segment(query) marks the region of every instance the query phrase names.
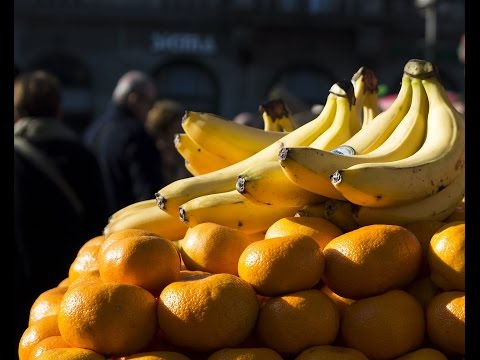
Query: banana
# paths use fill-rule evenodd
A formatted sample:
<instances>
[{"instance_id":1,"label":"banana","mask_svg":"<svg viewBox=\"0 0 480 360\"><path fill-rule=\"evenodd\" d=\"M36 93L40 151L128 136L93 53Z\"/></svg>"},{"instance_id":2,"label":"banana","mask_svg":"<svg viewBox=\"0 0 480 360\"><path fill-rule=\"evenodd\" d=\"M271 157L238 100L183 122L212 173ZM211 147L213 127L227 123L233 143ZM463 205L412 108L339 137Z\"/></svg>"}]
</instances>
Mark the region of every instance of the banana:
<instances>
[{"instance_id":1,"label":"banana","mask_svg":"<svg viewBox=\"0 0 480 360\"><path fill-rule=\"evenodd\" d=\"M187 225L191 227L204 222L212 222L233 228L238 229L250 234L260 232L266 229L278 219L285 217L293 216L298 209L294 207L273 207L252 202L236 191L237 190L227 191L229 192L210 194L198 197L186 202L179 207L180 219Z\"/></svg>"},{"instance_id":2,"label":"banana","mask_svg":"<svg viewBox=\"0 0 480 360\"><path fill-rule=\"evenodd\" d=\"M326 219L338 227L344 232L348 232L357 229L359 226L354 218L350 207L351 203L343 201L329 199L322 203L308 205L297 211L295 216L300 217L304 216L319 217Z\"/></svg>"},{"instance_id":3,"label":"banana","mask_svg":"<svg viewBox=\"0 0 480 360\"><path fill-rule=\"evenodd\" d=\"M444 221L448 216L454 212L459 201L463 198L465 191L465 169L447 186L441 190L430 196L409 204L397 206L380 208L365 207L352 204L352 215L356 222L361 226L373 224L384 224L405 225L412 222L426 220Z\"/></svg>"},{"instance_id":4,"label":"banana","mask_svg":"<svg viewBox=\"0 0 480 360\"><path fill-rule=\"evenodd\" d=\"M342 231L347 232L354 230L360 227L358 223L354 217L351 212L351 203L344 201L330 199L325 202L325 218L340 228Z\"/></svg>"},{"instance_id":5,"label":"banana","mask_svg":"<svg viewBox=\"0 0 480 360\"><path fill-rule=\"evenodd\" d=\"M376 75L374 71L367 67L363 66L352 76L351 80L355 90L355 95L354 108L355 112L352 112L351 123L351 130L352 134L356 133L360 130L363 125L363 115L365 103L368 94L374 91L378 91L378 80Z\"/></svg>"},{"instance_id":6,"label":"banana","mask_svg":"<svg viewBox=\"0 0 480 360\"><path fill-rule=\"evenodd\" d=\"M322 202L314 204L308 205L307 205L298 210L295 214L296 217L308 216L315 217L321 217L326 219L326 215L325 210L326 206L325 203L327 202Z\"/></svg>"},{"instance_id":7,"label":"banana","mask_svg":"<svg viewBox=\"0 0 480 360\"><path fill-rule=\"evenodd\" d=\"M344 155L333 152L324 151L310 147L295 147L282 149L279 154L279 161L287 177L299 186L312 192L335 199L344 200L344 196L332 185L330 175L338 169L346 168L357 164L390 161L405 158L413 154L422 146L426 132L428 109L428 99L420 79L411 78L412 98L411 106L407 113L385 142L374 150L364 155Z\"/></svg>"},{"instance_id":8,"label":"banana","mask_svg":"<svg viewBox=\"0 0 480 360\"><path fill-rule=\"evenodd\" d=\"M182 127L186 134L190 136L192 140L206 150L212 153L222 157L233 163L240 161L256 153L277 141L286 135L286 133L277 131L266 131L246 125L240 124L213 114L187 111L182 120Z\"/></svg>"},{"instance_id":9,"label":"banana","mask_svg":"<svg viewBox=\"0 0 480 360\"><path fill-rule=\"evenodd\" d=\"M286 207L298 207L323 201L327 201L325 197L311 192L299 187L288 179L285 175L278 161L274 160L252 165L239 174L237 178L236 187L237 191L251 201L267 205Z\"/></svg>"},{"instance_id":10,"label":"banana","mask_svg":"<svg viewBox=\"0 0 480 360\"><path fill-rule=\"evenodd\" d=\"M268 101L264 103L259 106L259 111L261 114L264 121L264 131L271 131L290 132L298 128L292 115L288 109L285 103L282 99L274 99Z\"/></svg>"},{"instance_id":11,"label":"banana","mask_svg":"<svg viewBox=\"0 0 480 360\"><path fill-rule=\"evenodd\" d=\"M103 232L105 236L121 230L133 228L154 232L160 236L173 241L178 240L183 238L188 227L176 216L172 216L158 208L155 198L130 205L120 210L111 217Z\"/></svg>"},{"instance_id":12,"label":"banana","mask_svg":"<svg viewBox=\"0 0 480 360\"><path fill-rule=\"evenodd\" d=\"M448 98L444 88L438 79L435 66L431 63L426 61L417 60L409 62L412 68L407 68L406 73L411 72L420 67L428 70L431 74L422 76L422 83L427 94L429 106L426 138L421 148L411 156L399 160L375 163L365 163L338 170L332 175L331 180L336 189L349 201L359 205L373 207L398 206L404 204L417 201L432 195L449 185L459 174L465 166L465 130L464 115L458 112Z\"/></svg>"},{"instance_id":13,"label":"banana","mask_svg":"<svg viewBox=\"0 0 480 360\"><path fill-rule=\"evenodd\" d=\"M410 77L405 73L402 77L402 81L400 89L396 99L389 108L377 115L374 120L375 124L368 124L340 146L336 151L349 154L364 154L374 150L384 142L390 135L406 114L411 105L412 91L410 83Z\"/></svg>"},{"instance_id":14,"label":"banana","mask_svg":"<svg viewBox=\"0 0 480 360\"><path fill-rule=\"evenodd\" d=\"M353 134L351 132L351 113L356 111L351 107L355 100L353 91L354 89L350 82L346 82L342 85L348 90L345 96L338 96L336 99L336 108L334 120L330 127L313 141L309 146L315 148L327 150L331 150L350 138Z\"/></svg>"},{"instance_id":15,"label":"banana","mask_svg":"<svg viewBox=\"0 0 480 360\"><path fill-rule=\"evenodd\" d=\"M237 175L252 165L268 161L276 160L280 149L286 146L301 146L308 145L327 129L331 124L335 114L337 94L341 95L345 95L345 91L341 88L339 83L335 83L331 88L324 108L320 114L314 119L295 130L288 133L283 137L259 152L246 159L222 169L203 175L177 180L163 187L155 194L157 201L159 207L173 216L177 216L179 206L187 201L197 197L209 194L231 191L236 189L236 183Z\"/></svg>"},{"instance_id":16,"label":"banana","mask_svg":"<svg viewBox=\"0 0 480 360\"><path fill-rule=\"evenodd\" d=\"M149 199L147 200L139 201L124 207L118 210L109 217L108 221L111 222L116 220L119 219L124 216L140 210L143 209L150 207L155 204L155 199Z\"/></svg>"},{"instance_id":17,"label":"banana","mask_svg":"<svg viewBox=\"0 0 480 360\"><path fill-rule=\"evenodd\" d=\"M211 172L223 168L232 164L231 162L219 156L204 149L193 141L186 133L177 133L174 138L174 144L176 149L179 153L190 165L195 170L196 174L202 174Z\"/></svg>"},{"instance_id":18,"label":"banana","mask_svg":"<svg viewBox=\"0 0 480 360\"><path fill-rule=\"evenodd\" d=\"M372 121L380 112L378 101L378 88L373 91L368 91L365 95L362 111L362 128Z\"/></svg>"}]
</instances>

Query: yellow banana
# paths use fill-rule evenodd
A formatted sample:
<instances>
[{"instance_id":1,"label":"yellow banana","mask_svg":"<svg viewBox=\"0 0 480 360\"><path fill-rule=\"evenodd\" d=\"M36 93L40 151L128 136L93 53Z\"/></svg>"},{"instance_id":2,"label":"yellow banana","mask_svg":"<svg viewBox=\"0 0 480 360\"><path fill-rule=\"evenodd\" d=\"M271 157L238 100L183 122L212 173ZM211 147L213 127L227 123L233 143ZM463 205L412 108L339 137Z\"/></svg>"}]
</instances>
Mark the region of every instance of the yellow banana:
<instances>
[{"instance_id":1,"label":"yellow banana","mask_svg":"<svg viewBox=\"0 0 480 360\"><path fill-rule=\"evenodd\" d=\"M352 207L352 215L356 222L361 226L373 224L384 224L405 225L417 221L429 220L444 221L448 216L454 212L459 201L463 198L465 191L465 174L464 170L447 186L441 190L430 196L406 205L378 208L367 207L354 205Z\"/></svg>"},{"instance_id":2,"label":"yellow banana","mask_svg":"<svg viewBox=\"0 0 480 360\"><path fill-rule=\"evenodd\" d=\"M432 195L449 185L459 174L465 166L465 141L464 116L457 111L449 99L444 88L437 78L436 69L432 63L425 61L418 60L409 62L412 68L422 67L430 72L431 76L422 75L422 83L428 96L429 107L427 123L427 135L421 148L411 156L399 160L386 162L357 164L347 168L338 170L332 175L331 180L336 189L348 200L353 203L364 206L375 207L396 206L417 201ZM407 73L413 69L407 68Z\"/></svg>"},{"instance_id":3,"label":"yellow banana","mask_svg":"<svg viewBox=\"0 0 480 360\"><path fill-rule=\"evenodd\" d=\"M112 216L104 229L104 235L108 236L113 233L121 230L133 228L134 229L140 229L153 232L164 238L174 241L183 238L188 227L176 216L172 216L158 208L155 199L143 201L140 206L136 203L128 206Z\"/></svg>"},{"instance_id":4,"label":"yellow banana","mask_svg":"<svg viewBox=\"0 0 480 360\"><path fill-rule=\"evenodd\" d=\"M175 135L174 142L175 148L179 153L190 165L194 169L196 174L204 174L223 168L232 164L233 163L216 154L209 152L197 144L185 133L179 133Z\"/></svg>"},{"instance_id":5,"label":"yellow banana","mask_svg":"<svg viewBox=\"0 0 480 360\"><path fill-rule=\"evenodd\" d=\"M279 155L279 161L287 177L299 186L312 192L335 199L344 200L344 196L331 183L330 176L338 169L346 168L358 164L391 161L405 158L415 153L422 145L425 139L428 110L428 99L420 79L412 78L411 83L412 89L412 100L410 108L405 116L384 143L372 151L364 155L344 155L333 152L324 151L307 147L298 147L282 149Z\"/></svg>"},{"instance_id":6,"label":"yellow banana","mask_svg":"<svg viewBox=\"0 0 480 360\"><path fill-rule=\"evenodd\" d=\"M274 160L252 165L239 174L237 179L236 186L237 191L251 201L267 205L286 207L298 207L327 200L323 196L316 194L299 187L288 179L285 175L278 161Z\"/></svg>"},{"instance_id":7,"label":"yellow banana","mask_svg":"<svg viewBox=\"0 0 480 360\"><path fill-rule=\"evenodd\" d=\"M233 163L240 161L260 151L282 138L287 133L276 131L266 131L246 125L240 124L213 114L187 111L182 120L182 127L192 140L206 150L214 154L220 155L229 161Z\"/></svg>"},{"instance_id":8,"label":"yellow banana","mask_svg":"<svg viewBox=\"0 0 480 360\"><path fill-rule=\"evenodd\" d=\"M325 208L326 208L325 202L321 202L319 203L307 205L298 210L295 214L295 216L300 217L304 216L319 217L326 218Z\"/></svg>"},{"instance_id":9,"label":"yellow banana","mask_svg":"<svg viewBox=\"0 0 480 360\"><path fill-rule=\"evenodd\" d=\"M378 103L378 88L373 91L368 91L365 95L362 111L362 128L364 127L380 114L380 111Z\"/></svg>"},{"instance_id":10,"label":"yellow banana","mask_svg":"<svg viewBox=\"0 0 480 360\"><path fill-rule=\"evenodd\" d=\"M355 101L353 91L353 85L349 82L345 82L343 86L349 91L343 96L337 96L336 101L336 107L334 120L329 128L315 139L309 146L315 148L321 149L329 151L350 138L353 134L351 133L350 126L351 113L355 111L352 107L352 105Z\"/></svg>"},{"instance_id":11,"label":"yellow banana","mask_svg":"<svg viewBox=\"0 0 480 360\"><path fill-rule=\"evenodd\" d=\"M271 131L290 132L298 128L292 115L288 109L285 103L282 99L274 99L268 101L264 103L259 106L259 111L261 114L264 121L264 131Z\"/></svg>"},{"instance_id":12,"label":"yellow banana","mask_svg":"<svg viewBox=\"0 0 480 360\"><path fill-rule=\"evenodd\" d=\"M142 209L148 208L155 204L155 199L149 199L147 200L139 201L124 207L118 210L109 217L109 222L111 222L120 218L126 215L131 215L129 214L133 213Z\"/></svg>"},{"instance_id":13,"label":"yellow banana","mask_svg":"<svg viewBox=\"0 0 480 360\"><path fill-rule=\"evenodd\" d=\"M336 151L348 154L365 154L375 149L383 143L390 135L396 127L405 116L411 104L412 91L410 83L410 77L405 73L402 78L402 83L397 97L390 107L375 117L375 124L367 125L363 127L349 139L340 146Z\"/></svg>"},{"instance_id":14,"label":"yellow banana","mask_svg":"<svg viewBox=\"0 0 480 360\"><path fill-rule=\"evenodd\" d=\"M319 116L295 130L285 135L284 137L257 153L246 159L222 169L203 175L177 180L163 187L155 194L157 201L159 207L175 217L178 213L178 209L180 205L194 198L205 195L235 190L237 175L252 165L262 162L276 160L280 149L286 146L299 146L308 145L328 128L332 123L335 112L337 94L344 95L345 92L337 82L331 88L325 107Z\"/></svg>"},{"instance_id":15,"label":"yellow banana","mask_svg":"<svg viewBox=\"0 0 480 360\"><path fill-rule=\"evenodd\" d=\"M364 105L368 94L378 89L378 80L376 75L374 71L368 67L362 66L352 77L351 81L354 86L355 101L353 107L355 112L352 112L351 123L351 129L352 135L356 133L361 129L364 120L363 119Z\"/></svg>"},{"instance_id":16,"label":"yellow banana","mask_svg":"<svg viewBox=\"0 0 480 360\"><path fill-rule=\"evenodd\" d=\"M238 229L250 234L260 232L266 229L278 219L285 217L293 216L298 209L294 207L287 208L264 205L252 202L239 193L235 190L226 192L213 194L198 197L184 203L180 207L180 219L190 227L206 222L212 222L233 228Z\"/></svg>"}]
</instances>

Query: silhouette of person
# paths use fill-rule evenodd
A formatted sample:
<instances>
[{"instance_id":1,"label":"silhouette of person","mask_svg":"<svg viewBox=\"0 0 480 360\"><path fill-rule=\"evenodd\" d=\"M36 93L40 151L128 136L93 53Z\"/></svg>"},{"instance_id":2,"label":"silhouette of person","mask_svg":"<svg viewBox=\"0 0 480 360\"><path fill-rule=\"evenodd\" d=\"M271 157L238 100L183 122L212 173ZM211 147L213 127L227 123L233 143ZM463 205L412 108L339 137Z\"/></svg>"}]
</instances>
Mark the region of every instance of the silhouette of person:
<instances>
[{"instance_id":1,"label":"silhouette of person","mask_svg":"<svg viewBox=\"0 0 480 360\"><path fill-rule=\"evenodd\" d=\"M61 86L59 80L53 75L44 71L20 74L14 81L14 110L16 114L14 125L14 231L16 256L14 282L15 305L19 310L15 317L15 352L21 336L28 325L29 310L35 299L44 291L57 286L59 282L68 277L69 268L81 246L92 237L100 235L108 220L104 187L99 166L94 155L84 145L81 138L61 121Z\"/></svg>"},{"instance_id":2,"label":"silhouette of person","mask_svg":"<svg viewBox=\"0 0 480 360\"><path fill-rule=\"evenodd\" d=\"M152 107L156 97L156 89L153 80L146 74L137 70L131 70L120 77L113 92L112 99L105 113L90 124L84 135L84 140L87 146L95 152L105 180L108 206L110 215L123 207L142 200L153 199L155 192L165 185L165 178L162 173L163 165L153 137L146 131L145 124L148 113Z\"/></svg>"}]
</instances>

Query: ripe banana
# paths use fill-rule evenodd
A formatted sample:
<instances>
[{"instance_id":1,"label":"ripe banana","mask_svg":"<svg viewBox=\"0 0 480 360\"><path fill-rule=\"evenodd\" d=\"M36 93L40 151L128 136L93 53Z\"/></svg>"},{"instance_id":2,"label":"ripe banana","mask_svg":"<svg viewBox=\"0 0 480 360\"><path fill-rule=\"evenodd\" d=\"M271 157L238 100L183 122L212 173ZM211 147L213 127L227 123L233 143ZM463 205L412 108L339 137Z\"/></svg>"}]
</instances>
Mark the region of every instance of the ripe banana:
<instances>
[{"instance_id":1,"label":"ripe banana","mask_svg":"<svg viewBox=\"0 0 480 360\"><path fill-rule=\"evenodd\" d=\"M264 103L259 106L259 111L261 114L264 121L264 131L271 131L290 132L298 128L292 115L288 109L285 103L282 99L274 99L268 101Z\"/></svg>"},{"instance_id":2,"label":"ripe banana","mask_svg":"<svg viewBox=\"0 0 480 360\"><path fill-rule=\"evenodd\" d=\"M398 94L395 100L388 109L378 115L374 120L375 124L370 124L365 126L348 140L341 145L336 151L347 154L364 154L375 149L383 143L393 131L399 123L405 116L411 104L412 91L410 83L410 77L405 73L402 78L402 83Z\"/></svg>"},{"instance_id":3,"label":"ripe banana","mask_svg":"<svg viewBox=\"0 0 480 360\"><path fill-rule=\"evenodd\" d=\"M351 131L351 113L356 112L352 105L355 103L353 84L345 81L342 86L346 91L345 95L336 96L336 107L334 120L329 128L315 139L309 146L315 148L321 149L329 151L346 141L353 135Z\"/></svg>"},{"instance_id":4,"label":"ripe banana","mask_svg":"<svg viewBox=\"0 0 480 360\"><path fill-rule=\"evenodd\" d=\"M344 155L333 152L324 151L307 147L296 147L282 149L279 155L279 161L287 177L299 186L312 192L335 199L344 200L343 195L331 184L330 175L338 169L346 168L356 164L391 161L405 158L413 154L422 146L426 132L428 109L428 99L420 79L411 78L412 100L410 108L405 116L384 143L369 153L362 155Z\"/></svg>"},{"instance_id":5,"label":"ripe banana","mask_svg":"<svg viewBox=\"0 0 480 360\"><path fill-rule=\"evenodd\" d=\"M246 125L240 124L213 114L187 111L182 120L182 127L192 140L206 150L214 154L220 155L232 163L240 161L256 153L282 138L287 133L275 131L266 131Z\"/></svg>"},{"instance_id":6,"label":"ripe banana","mask_svg":"<svg viewBox=\"0 0 480 360\"><path fill-rule=\"evenodd\" d=\"M273 160L269 162L258 163L246 169L237 176L236 189L245 196L252 201L270 205L283 206L302 206L327 200L322 196L311 192L300 187L286 177L278 161ZM330 127L314 141L309 146L315 146L331 148L335 146L346 138L350 136L350 115L354 110L351 105L354 101L353 96L353 86L348 82L344 82L342 86L347 90L344 96L337 96L334 119Z\"/></svg>"},{"instance_id":7,"label":"ripe banana","mask_svg":"<svg viewBox=\"0 0 480 360\"><path fill-rule=\"evenodd\" d=\"M365 95L362 111L362 128L366 126L370 122L380 113L378 102L378 88L373 91L368 91Z\"/></svg>"},{"instance_id":8,"label":"ripe banana","mask_svg":"<svg viewBox=\"0 0 480 360\"><path fill-rule=\"evenodd\" d=\"M355 100L353 105L355 112L352 112L351 123L351 130L352 134L356 133L360 130L363 125L363 116L365 104L366 99L368 94L378 91L378 80L376 75L374 71L367 67L363 66L353 75L351 80L355 90Z\"/></svg>"},{"instance_id":9,"label":"ripe banana","mask_svg":"<svg viewBox=\"0 0 480 360\"><path fill-rule=\"evenodd\" d=\"M396 206L417 201L432 195L449 185L459 174L465 166L465 150L464 115L458 112L448 98L445 90L439 81L433 64L426 61L410 61L412 68L421 67L430 71L431 76L422 75L422 83L427 94L429 105L427 124L427 135L421 148L411 156L399 160L386 162L357 164L345 169L338 170L332 175L331 180L336 189L348 200L353 203L364 206L375 207ZM407 73L413 69L407 68Z\"/></svg>"},{"instance_id":10,"label":"ripe banana","mask_svg":"<svg viewBox=\"0 0 480 360\"><path fill-rule=\"evenodd\" d=\"M338 227L344 232L348 232L357 229L359 226L354 218L350 207L351 203L337 200L329 199L323 203L308 205L299 210L295 215L299 217L306 216L321 217L329 221Z\"/></svg>"},{"instance_id":11,"label":"ripe banana","mask_svg":"<svg viewBox=\"0 0 480 360\"><path fill-rule=\"evenodd\" d=\"M299 187L288 179L283 172L281 167L277 160L273 160L252 165L240 173L237 178L236 187L237 191L251 201L267 205L286 207L299 207L320 202L327 200L323 196L316 194Z\"/></svg>"},{"instance_id":12,"label":"ripe banana","mask_svg":"<svg viewBox=\"0 0 480 360\"><path fill-rule=\"evenodd\" d=\"M193 141L186 133L177 133L174 138L174 144L176 149L185 160L188 161L190 167L194 169L195 173L194 175L208 173L223 168L232 164L233 163L214 153L212 153L204 149Z\"/></svg>"},{"instance_id":13,"label":"ripe banana","mask_svg":"<svg viewBox=\"0 0 480 360\"><path fill-rule=\"evenodd\" d=\"M464 168L459 175L447 186L441 190L430 196L409 204L390 207L376 208L360 206L352 204L352 215L356 222L361 226L373 224L384 224L405 225L412 222L426 220L444 221L448 216L454 212L459 201L463 198L465 191L465 172Z\"/></svg>"},{"instance_id":14,"label":"ripe banana","mask_svg":"<svg viewBox=\"0 0 480 360\"><path fill-rule=\"evenodd\" d=\"M155 204L155 199L149 199L147 200L139 201L124 207L118 210L109 217L109 222L111 222L117 220L126 215L130 215L130 214L140 210L143 209L151 207Z\"/></svg>"},{"instance_id":15,"label":"ripe banana","mask_svg":"<svg viewBox=\"0 0 480 360\"><path fill-rule=\"evenodd\" d=\"M134 229L140 229L153 232L164 238L168 239L172 241L178 240L183 238L188 227L176 216L172 216L158 208L155 198L130 205L120 210L111 217L103 232L105 236L121 230L133 228Z\"/></svg>"},{"instance_id":16,"label":"ripe banana","mask_svg":"<svg viewBox=\"0 0 480 360\"><path fill-rule=\"evenodd\" d=\"M319 115L314 119L295 130L291 132L259 152L246 159L222 169L203 175L177 180L163 187L155 194L157 201L159 207L173 216L177 216L179 206L187 201L200 196L217 193L235 190L237 175L252 165L262 162L276 160L280 149L286 146L301 146L308 145L328 128L332 123L335 112L337 94L345 94L345 92L340 86L341 84L336 83L331 88L325 107Z\"/></svg>"},{"instance_id":17,"label":"ripe banana","mask_svg":"<svg viewBox=\"0 0 480 360\"><path fill-rule=\"evenodd\" d=\"M184 203L180 207L179 211L181 220L190 227L205 222L212 222L233 228L238 229L250 234L259 232L265 230L272 224L279 219L285 217L293 216L298 209L294 207L283 208L264 205L252 202L236 191L232 190L224 193L209 194L204 196L200 196Z\"/></svg>"}]
</instances>

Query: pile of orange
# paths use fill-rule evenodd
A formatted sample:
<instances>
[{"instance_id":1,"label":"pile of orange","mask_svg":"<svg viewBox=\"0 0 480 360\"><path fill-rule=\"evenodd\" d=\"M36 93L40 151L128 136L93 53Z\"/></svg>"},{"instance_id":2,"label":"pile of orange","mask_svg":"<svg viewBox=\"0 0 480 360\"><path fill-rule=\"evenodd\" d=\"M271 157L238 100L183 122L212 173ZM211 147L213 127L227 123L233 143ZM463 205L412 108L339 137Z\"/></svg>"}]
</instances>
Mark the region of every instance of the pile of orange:
<instances>
[{"instance_id":1,"label":"pile of orange","mask_svg":"<svg viewBox=\"0 0 480 360\"><path fill-rule=\"evenodd\" d=\"M420 222L401 226L380 224L365 226L346 232L321 217L290 217L274 222L264 234L254 236L214 223L199 224L188 229L184 238L175 243L148 231L129 229L89 239L79 251L67 274L59 274L59 285L42 293L32 305L29 320L18 347L19 360L134 360L232 360L237 359L284 360L344 359L369 360L448 359L465 355L465 222L454 216L450 222Z\"/></svg>"}]
</instances>

